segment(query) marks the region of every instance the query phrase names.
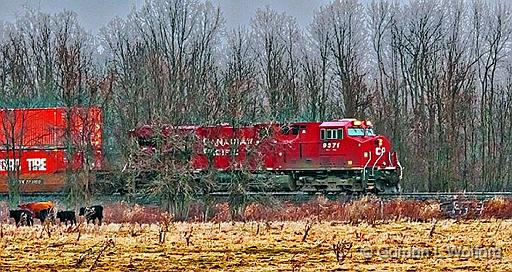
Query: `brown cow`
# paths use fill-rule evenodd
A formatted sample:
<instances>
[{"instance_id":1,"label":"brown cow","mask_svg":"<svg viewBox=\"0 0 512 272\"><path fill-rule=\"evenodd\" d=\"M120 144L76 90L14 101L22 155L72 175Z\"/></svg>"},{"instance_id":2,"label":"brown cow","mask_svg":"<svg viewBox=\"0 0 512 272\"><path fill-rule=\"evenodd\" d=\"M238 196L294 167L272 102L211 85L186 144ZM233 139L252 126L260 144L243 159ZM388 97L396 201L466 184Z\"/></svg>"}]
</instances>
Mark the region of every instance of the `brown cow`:
<instances>
[{"instance_id":1,"label":"brown cow","mask_svg":"<svg viewBox=\"0 0 512 272\"><path fill-rule=\"evenodd\" d=\"M21 204L17 207L28 210L32 212L33 213L33 217L37 218L41 220L41 223L44 223L45 219L49 216L53 218L54 205L52 201L48 201L44 202L34 202Z\"/></svg>"}]
</instances>

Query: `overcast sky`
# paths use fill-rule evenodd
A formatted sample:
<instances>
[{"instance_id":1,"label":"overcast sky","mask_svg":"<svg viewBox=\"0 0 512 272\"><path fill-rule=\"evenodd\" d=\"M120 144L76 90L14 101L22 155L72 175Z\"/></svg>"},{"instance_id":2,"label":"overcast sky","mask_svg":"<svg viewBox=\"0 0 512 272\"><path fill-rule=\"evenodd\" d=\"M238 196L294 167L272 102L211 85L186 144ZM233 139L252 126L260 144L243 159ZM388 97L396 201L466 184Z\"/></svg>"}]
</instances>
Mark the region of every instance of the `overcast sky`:
<instances>
[{"instance_id":1,"label":"overcast sky","mask_svg":"<svg viewBox=\"0 0 512 272\"><path fill-rule=\"evenodd\" d=\"M48 13L54 13L65 9L75 11L81 24L86 30L97 33L100 28L105 25L116 16L124 17L135 7L139 7L143 4L144 0L31 0L0 0L0 20L13 22L18 14L23 13L25 6ZM305 26L311 21L314 10L325 4L330 2L330 0L211 0L212 3L220 6L225 18L228 27L236 26L240 24L245 25L249 25L250 19L254 14L255 10L267 6L277 11L286 13L296 18L301 25Z\"/></svg>"}]
</instances>

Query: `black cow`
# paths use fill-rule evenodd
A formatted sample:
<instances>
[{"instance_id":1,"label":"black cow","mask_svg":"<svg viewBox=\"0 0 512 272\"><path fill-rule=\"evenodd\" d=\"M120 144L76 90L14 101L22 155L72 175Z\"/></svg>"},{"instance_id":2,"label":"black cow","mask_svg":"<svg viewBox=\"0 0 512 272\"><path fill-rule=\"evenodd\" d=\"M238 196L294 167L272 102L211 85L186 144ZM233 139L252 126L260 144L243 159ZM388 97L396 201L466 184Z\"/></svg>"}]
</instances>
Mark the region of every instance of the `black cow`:
<instances>
[{"instance_id":1,"label":"black cow","mask_svg":"<svg viewBox=\"0 0 512 272\"><path fill-rule=\"evenodd\" d=\"M41 224L44 224L45 220L48 219L53 222L54 222L54 212L53 208L48 208L50 209L46 209L40 210L41 211L35 213L34 217L41 220Z\"/></svg>"},{"instance_id":2,"label":"black cow","mask_svg":"<svg viewBox=\"0 0 512 272\"><path fill-rule=\"evenodd\" d=\"M23 225L32 226L33 224L33 220L31 211L27 210L9 210L9 216L10 218L14 218L16 225L16 226Z\"/></svg>"},{"instance_id":3,"label":"black cow","mask_svg":"<svg viewBox=\"0 0 512 272\"><path fill-rule=\"evenodd\" d=\"M60 220L61 224L63 221L67 227L67 223L70 222L71 225L76 225L77 223L75 212L76 211L58 211L56 217Z\"/></svg>"},{"instance_id":4,"label":"black cow","mask_svg":"<svg viewBox=\"0 0 512 272\"><path fill-rule=\"evenodd\" d=\"M97 218L99 222L99 225L101 225L103 217L103 207L100 205L94 205L96 206L85 207L81 207L79 211L79 216L85 216L88 224L91 221L95 222Z\"/></svg>"}]
</instances>

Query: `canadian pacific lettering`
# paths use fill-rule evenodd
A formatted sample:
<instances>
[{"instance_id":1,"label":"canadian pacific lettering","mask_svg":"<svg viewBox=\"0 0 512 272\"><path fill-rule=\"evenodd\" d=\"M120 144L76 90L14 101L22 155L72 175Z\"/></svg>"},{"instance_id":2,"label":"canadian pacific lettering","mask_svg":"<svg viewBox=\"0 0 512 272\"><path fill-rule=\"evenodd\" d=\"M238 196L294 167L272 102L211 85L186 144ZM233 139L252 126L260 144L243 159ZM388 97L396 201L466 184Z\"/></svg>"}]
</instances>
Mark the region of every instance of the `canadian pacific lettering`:
<instances>
[{"instance_id":1,"label":"canadian pacific lettering","mask_svg":"<svg viewBox=\"0 0 512 272\"><path fill-rule=\"evenodd\" d=\"M252 138L232 138L228 139L224 138L211 139L207 138L203 138L203 154L211 154L214 156L225 156L232 155L237 156L239 153L239 147L245 148L249 146L259 145L259 140L255 140Z\"/></svg>"}]
</instances>

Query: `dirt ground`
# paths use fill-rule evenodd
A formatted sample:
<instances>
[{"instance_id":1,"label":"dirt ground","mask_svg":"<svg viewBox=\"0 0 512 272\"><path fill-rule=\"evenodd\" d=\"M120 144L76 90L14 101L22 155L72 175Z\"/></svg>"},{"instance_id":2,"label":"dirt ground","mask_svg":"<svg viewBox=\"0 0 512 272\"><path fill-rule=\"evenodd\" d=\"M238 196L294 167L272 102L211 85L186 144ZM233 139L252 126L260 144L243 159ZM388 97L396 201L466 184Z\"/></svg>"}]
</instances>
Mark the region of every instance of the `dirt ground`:
<instances>
[{"instance_id":1,"label":"dirt ground","mask_svg":"<svg viewBox=\"0 0 512 272\"><path fill-rule=\"evenodd\" d=\"M336 222L309 223L305 222L193 223L172 223L164 235L164 225L112 224L100 226L83 225L78 228L67 228L63 226L44 227L40 225L16 228L13 224L1 225L0 242L0 271L154 271L378 271L512 271L512 220L486 220L457 222L453 220L444 220L436 223L396 222L371 225L365 224L353 225Z\"/></svg>"}]
</instances>

